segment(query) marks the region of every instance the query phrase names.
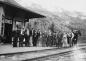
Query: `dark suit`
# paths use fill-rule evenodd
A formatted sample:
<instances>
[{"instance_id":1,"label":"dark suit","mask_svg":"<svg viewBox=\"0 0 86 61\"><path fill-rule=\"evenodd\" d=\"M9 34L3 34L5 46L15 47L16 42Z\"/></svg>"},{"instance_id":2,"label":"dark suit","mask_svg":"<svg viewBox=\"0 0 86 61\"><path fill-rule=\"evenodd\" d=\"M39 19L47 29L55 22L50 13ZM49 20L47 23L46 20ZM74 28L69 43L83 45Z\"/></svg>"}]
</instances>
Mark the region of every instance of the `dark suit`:
<instances>
[{"instance_id":1,"label":"dark suit","mask_svg":"<svg viewBox=\"0 0 86 61\"><path fill-rule=\"evenodd\" d=\"M20 34L19 39L19 47L23 47L23 45L24 35L22 34Z\"/></svg>"},{"instance_id":2,"label":"dark suit","mask_svg":"<svg viewBox=\"0 0 86 61\"><path fill-rule=\"evenodd\" d=\"M13 44L13 47L17 47L18 37L18 32L17 31L13 31L12 34L13 42L12 40Z\"/></svg>"}]
</instances>

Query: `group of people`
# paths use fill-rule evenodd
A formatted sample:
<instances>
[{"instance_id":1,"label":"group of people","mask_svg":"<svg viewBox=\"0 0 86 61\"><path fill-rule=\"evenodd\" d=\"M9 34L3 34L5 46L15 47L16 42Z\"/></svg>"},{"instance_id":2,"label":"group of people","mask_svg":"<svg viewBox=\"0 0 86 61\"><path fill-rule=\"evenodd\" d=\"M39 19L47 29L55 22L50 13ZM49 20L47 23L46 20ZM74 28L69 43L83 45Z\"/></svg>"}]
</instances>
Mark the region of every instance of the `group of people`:
<instances>
[{"instance_id":1,"label":"group of people","mask_svg":"<svg viewBox=\"0 0 86 61\"><path fill-rule=\"evenodd\" d=\"M23 29L19 30L13 31L13 33L12 37L13 35L12 40L13 47L18 47L16 46L23 47L25 45L27 47L36 46L37 45L37 41L40 35L40 33L38 29L37 31L33 29L31 30L26 29L28 30L26 30Z\"/></svg>"},{"instance_id":2,"label":"group of people","mask_svg":"<svg viewBox=\"0 0 86 61\"><path fill-rule=\"evenodd\" d=\"M35 46L48 47L59 47L57 48L62 47L69 47L70 45L70 47L78 43L77 42L79 35L81 36L81 32L79 30L75 30L68 33L60 33L62 32L55 33L57 32L53 33L51 31L48 35L46 32L42 32L38 29L39 30L36 30L32 28L31 30L27 29L24 29L13 31L12 39L12 43L13 47L18 47L16 46L23 47L24 46L29 47L33 46L37 47Z\"/></svg>"},{"instance_id":3,"label":"group of people","mask_svg":"<svg viewBox=\"0 0 86 61\"><path fill-rule=\"evenodd\" d=\"M73 30L72 32L66 33L63 34L63 38L62 43L63 41L63 47L70 47L77 44L78 38L80 35L81 37L81 31L79 30Z\"/></svg>"}]
</instances>

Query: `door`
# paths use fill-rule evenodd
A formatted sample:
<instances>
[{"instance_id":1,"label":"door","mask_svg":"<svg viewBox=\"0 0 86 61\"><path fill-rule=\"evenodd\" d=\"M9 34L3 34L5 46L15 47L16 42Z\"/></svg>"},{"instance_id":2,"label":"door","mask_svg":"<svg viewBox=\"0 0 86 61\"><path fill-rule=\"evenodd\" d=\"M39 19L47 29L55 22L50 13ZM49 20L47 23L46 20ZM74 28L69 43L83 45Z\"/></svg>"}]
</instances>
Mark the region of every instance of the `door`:
<instances>
[{"instance_id":1,"label":"door","mask_svg":"<svg viewBox=\"0 0 86 61\"><path fill-rule=\"evenodd\" d=\"M6 23L5 22L5 26L4 33L5 39L4 43L11 43L12 37L12 24Z\"/></svg>"}]
</instances>

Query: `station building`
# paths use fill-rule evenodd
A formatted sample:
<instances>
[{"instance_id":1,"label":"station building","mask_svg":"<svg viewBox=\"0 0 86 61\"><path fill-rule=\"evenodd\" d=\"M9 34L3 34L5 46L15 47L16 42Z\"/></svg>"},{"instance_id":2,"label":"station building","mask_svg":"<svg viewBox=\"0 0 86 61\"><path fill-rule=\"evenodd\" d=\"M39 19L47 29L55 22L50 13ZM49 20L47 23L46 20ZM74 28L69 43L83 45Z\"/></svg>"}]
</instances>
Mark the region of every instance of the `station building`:
<instances>
[{"instance_id":1,"label":"station building","mask_svg":"<svg viewBox=\"0 0 86 61\"><path fill-rule=\"evenodd\" d=\"M9 35L13 32L11 31L16 29L16 25L19 24L23 23L22 24L24 27L25 23L29 21L29 19L34 18L44 18L45 16L37 13L34 11L32 11L23 7L18 4L13 0L0 0L0 36L6 37L5 38L6 40L5 41L6 43L10 43L11 41L11 37L13 36Z\"/></svg>"}]
</instances>

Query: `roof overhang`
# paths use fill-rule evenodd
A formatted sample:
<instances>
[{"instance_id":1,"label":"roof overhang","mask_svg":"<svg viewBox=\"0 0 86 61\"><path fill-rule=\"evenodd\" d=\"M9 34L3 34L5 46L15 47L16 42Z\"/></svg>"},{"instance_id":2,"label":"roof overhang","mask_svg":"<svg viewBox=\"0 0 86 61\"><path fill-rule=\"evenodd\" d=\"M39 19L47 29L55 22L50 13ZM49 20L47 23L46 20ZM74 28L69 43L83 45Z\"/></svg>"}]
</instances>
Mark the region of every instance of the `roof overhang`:
<instances>
[{"instance_id":1,"label":"roof overhang","mask_svg":"<svg viewBox=\"0 0 86 61\"><path fill-rule=\"evenodd\" d=\"M33 10L28 8L28 9L24 7L23 7L20 5L14 0L0 0L0 4L1 3L7 6L10 6L23 11L29 14L27 14L30 18L34 18L45 17L45 16L38 12L36 12ZM31 15L30 16L30 14L31 14Z\"/></svg>"}]
</instances>

